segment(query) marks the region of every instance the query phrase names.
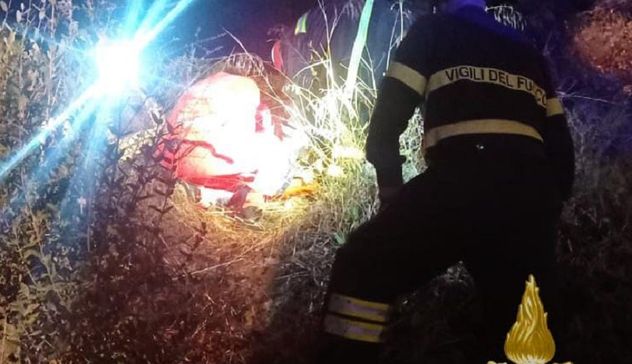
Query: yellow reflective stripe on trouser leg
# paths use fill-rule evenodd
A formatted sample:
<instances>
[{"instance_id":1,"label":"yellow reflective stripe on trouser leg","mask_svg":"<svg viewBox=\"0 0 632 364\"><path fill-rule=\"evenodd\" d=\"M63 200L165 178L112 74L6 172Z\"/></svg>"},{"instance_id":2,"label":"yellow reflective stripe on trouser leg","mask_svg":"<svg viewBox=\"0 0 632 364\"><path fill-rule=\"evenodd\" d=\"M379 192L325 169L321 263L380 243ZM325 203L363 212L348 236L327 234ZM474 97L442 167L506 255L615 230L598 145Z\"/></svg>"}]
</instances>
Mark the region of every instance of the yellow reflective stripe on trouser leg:
<instances>
[{"instance_id":1,"label":"yellow reflective stripe on trouser leg","mask_svg":"<svg viewBox=\"0 0 632 364\"><path fill-rule=\"evenodd\" d=\"M562 115L564 114L564 110L562 105L559 99L557 98L549 98L547 101L547 117L551 117L557 115Z\"/></svg>"},{"instance_id":2,"label":"yellow reflective stripe on trouser leg","mask_svg":"<svg viewBox=\"0 0 632 364\"><path fill-rule=\"evenodd\" d=\"M377 343L381 342L381 336L384 330L384 326L379 324L369 323L347 319L329 313L325 318L324 323L324 331L330 334L342 337L347 339L372 343Z\"/></svg>"},{"instance_id":3,"label":"yellow reflective stripe on trouser leg","mask_svg":"<svg viewBox=\"0 0 632 364\"><path fill-rule=\"evenodd\" d=\"M543 142L543 139L539 132L534 128L524 123L512 120L496 119L479 119L473 120L463 121L432 128L425 133L424 140L424 148L429 148L435 145L442 140L454 136L472 134L500 134L521 135L530 137Z\"/></svg>"},{"instance_id":4,"label":"yellow reflective stripe on trouser leg","mask_svg":"<svg viewBox=\"0 0 632 364\"><path fill-rule=\"evenodd\" d=\"M328 308L330 312L363 319L379 322L386 322L388 313L390 306L386 304L382 303L367 301L356 298L338 294L332 294L331 299L330 297Z\"/></svg>"},{"instance_id":5,"label":"yellow reflective stripe on trouser leg","mask_svg":"<svg viewBox=\"0 0 632 364\"><path fill-rule=\"evenodd\" d=\"M427 82L427 78L415 70L401 63L397 62L393 62L389 67L386 73L386 77L394 78L400 81L423 97L425 95Z\"/></svg>"}]
</instances>

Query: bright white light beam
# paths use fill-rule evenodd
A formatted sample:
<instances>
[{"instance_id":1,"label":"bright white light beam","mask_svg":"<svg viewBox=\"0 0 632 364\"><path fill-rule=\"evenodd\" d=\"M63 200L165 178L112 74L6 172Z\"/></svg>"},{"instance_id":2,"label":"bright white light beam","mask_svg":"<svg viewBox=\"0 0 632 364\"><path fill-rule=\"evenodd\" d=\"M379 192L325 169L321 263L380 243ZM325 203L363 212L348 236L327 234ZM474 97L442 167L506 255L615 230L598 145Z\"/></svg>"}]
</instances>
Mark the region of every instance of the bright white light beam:
<instances>
[{"instance_id":1,"label":"bright white light beam","mask_svg":"<svg viewBox=\"0 0 632 364\"><path fill-rule=\"evenodd\" d=\"M195 0L182 0L154 26L150 30L138 29L133 40L120 43L107 43L98 45L94 52L100 72L99 80L70 104L68 108L41 128L39 132L11 158L0 165L0 182L36 148L42 145L51 132L67 119L87 101L96 95L115 91L133 84L137 80L140 67L140 55L146 46ZM163 9L165 4L164 0L162 4ZM131 57L132 61L126 58Z\"/></svg>"},{"instance_id":2,"label":"bright white light beam","mask_svg":"<svg viewBox=\"0 0 632 364\"><path fill-rule=\"evenodd\" d=\"M138 39L140 47L144 48L152 41L178 16L187 8L196 0L180 0L172 10L168 13L154 26L150 30L145 32L142 28L139 31L136 38Z\"/></svg>"},{"instance_id":3,"label":"bright white light beam","mask_svg":"<svg viewBox=\"0 0 632 364\"><path fill-rule=\"evenodd\" d=\"M82 94L63 112L58 116L50 120L50 122L43 126L39 132L11 158L2 165L0 167L0 181L3 181L6 176L10 172L36 148L42 145L46 140L52 131L56 130L59 125L65 121L88 100L93 97L95 90L95 86L91 87Z\"/></svg>"},{"instance_id":4,"label":"bright white light beam","mask_svg":"<svg viewBox=\"0 0 632 364\"><path fill-rule=\"evenodd\" d=\"M134 40L121 40L117 41L101 40L97 45L93 52L94 59L98 70L99 76L95 86L102 93L106 95L115 95L129 89L135 89L139 86L140 58L143 48Z\"/></svg>"},{"instance_id":5,"label":"bright white light beam","mask_svg":"<svg viewBox=\"0 0 632 364\"><path fill-rule=\"evenodd\" d=\"M103 40L98 43L94 51L94 58L98 68L99 76L97 83L98 89L106 95L116 95L127 89L134 89L138 87L139 80L139 76L141 69L141 55L145 47L152 41L190 5L194 0L182 0L177 3L175 7L171 10L149 30L144 29L144 24L137 31L133 39L115 41L107 40ZM162 2L155 6L164 7L166 3Z\"/></svg>"}]
</instances>

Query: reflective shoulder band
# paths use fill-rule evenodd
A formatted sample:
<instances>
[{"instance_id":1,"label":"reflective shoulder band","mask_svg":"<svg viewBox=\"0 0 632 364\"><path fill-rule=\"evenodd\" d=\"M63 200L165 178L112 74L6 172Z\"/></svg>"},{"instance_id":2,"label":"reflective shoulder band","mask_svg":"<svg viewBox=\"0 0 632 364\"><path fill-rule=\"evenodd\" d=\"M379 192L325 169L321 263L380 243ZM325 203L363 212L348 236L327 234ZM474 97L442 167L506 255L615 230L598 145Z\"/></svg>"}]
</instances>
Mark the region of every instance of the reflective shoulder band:
<instances>
[{"instance_id":1,"label":"reflective shoulder band","mask_svg":"<svg viewBox=\"0 0 632 364\"><path fill-rule=\"evenodd\" d=\"M384 330L384 326L379 324L369 323L347 319L329 313L325 318L324 323L324 331L330 334L342 337L347 339L372 343L379 343L381 340L381 336Z\"/></svg>"},{"instance_id":2,"label":"reflective shoulder band","mask_svg":"<svg viewBox=\"0 0 632 364\"><path fill-rule=\"evenodd\" d=\"M332 294L330 299L328 308L330 312L353 317L379 322L386 322L390 306L386 304L375 302L367 301L339 294Z\"/></svg>"},{"instance_id":3,"label":"reflective shoulder band","mask_svg":"<svg viewBox=\"0 0 632 364\"><path fill-rule=\"evenodd\" d=\"M403 83L423 97L425 95L427 82L426 77L421 74L412 68L398 62L393 62L389 67L386 74L386 77L394 78Z\"/></svg>"},{"instance_id":4,"label":"reflective shoulder band","mask_svg":"<svg viewBox=\"0 0 632 364\"><path fill-rule=\"evenodd\" d=\"M464 81L489 84L499 86L516 91L525 92L532 95L539 106L545 108L547 103L545 90L541 87L533 80L525 76L518 74L514 74L504 70L500 69L485 67L481 67L470 65L461 65L445 69L430 75L428 85L428 94L440 88Z\"/></svg>"},{"instance_id":5,"label":"reflective shoulder band","mask_svg":"<svg viewBox=\"0 0 632 364\"><path fill-rule=\"evenodd\" d=\"M562 105L559 99L557 98L549 98L547 101L547 117L551 117L557 115L562 115L564 114L564 110Z\"/></svg>"},{"instance_id":6,"label":"reflective shoulder band","mask_svg":"<svg viewBox=\"0 0 632 364\"><path fill-rule=\"evenodd\" d=\"M433 128L426 132L424 138L424 148L429 148L435 145L440 141L446 138L460 135L477 134L500 134L521 135L533 138L543 142L542 137L536 129L524 123L512 120L496 119L480 119L457 122Z\"/></svg>"}]
</instances>

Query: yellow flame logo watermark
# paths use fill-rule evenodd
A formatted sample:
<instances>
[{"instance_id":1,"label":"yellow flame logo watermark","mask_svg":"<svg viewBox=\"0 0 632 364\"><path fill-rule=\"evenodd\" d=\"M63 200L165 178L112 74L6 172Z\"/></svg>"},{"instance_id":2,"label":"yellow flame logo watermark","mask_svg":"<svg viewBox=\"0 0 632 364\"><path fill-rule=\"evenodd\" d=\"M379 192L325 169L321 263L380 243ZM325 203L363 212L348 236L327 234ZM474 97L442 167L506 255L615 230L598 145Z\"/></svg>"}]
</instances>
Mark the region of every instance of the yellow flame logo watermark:
<instances>
[{"instance_id":1,"label":"yellow flame logo watermark","mask_svg":"<svg viewBox=\"0 0 632 364\"><path fill-rule=\"evenodd\" d=\"M526 288L520 305L518 311L517 319L507 336L504 348L505 353L510 360L517 364L546 364L554 357L555 351L555 343L552 335L547 325L547 315L539 295L539 291L534 276L530 275L526 284ZM497 364L491 361L487 364ZM568 362L564 364L572 364Z\"/></svg>"}]
</instances>

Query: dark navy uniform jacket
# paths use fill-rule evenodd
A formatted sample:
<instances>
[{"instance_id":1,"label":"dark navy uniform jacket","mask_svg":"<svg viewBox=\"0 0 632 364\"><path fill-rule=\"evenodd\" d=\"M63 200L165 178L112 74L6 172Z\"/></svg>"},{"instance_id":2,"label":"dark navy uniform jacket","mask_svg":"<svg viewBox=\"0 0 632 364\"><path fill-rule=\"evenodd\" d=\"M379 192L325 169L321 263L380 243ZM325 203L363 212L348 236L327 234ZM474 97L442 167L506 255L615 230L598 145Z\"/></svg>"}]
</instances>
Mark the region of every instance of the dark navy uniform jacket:
<instances>
[{"instance_id":1,"label":"dark navy uniform jacket","mask_svg":"<svg viewBox=\"0 0 632 364\"><path fill-rule=\"evenodd\" d=\"M402 184L401 158L399 154L399 136L405 129L416 107L423 103L424 138L423 143L426 158L430 165L458 161L465 145L493 146L503 153L540 156L549 160L556 174L561 195L566 198L570 195L574 172L574 155L572 141L562 105L556 95L545 59L523 34L497 22L482 9L466 6L453 13L422 16L416 21L401 44L381 86L369 128L367 143L367 159L376 167L379 187L395 187Z\"/></svg>"}]
</instances>

